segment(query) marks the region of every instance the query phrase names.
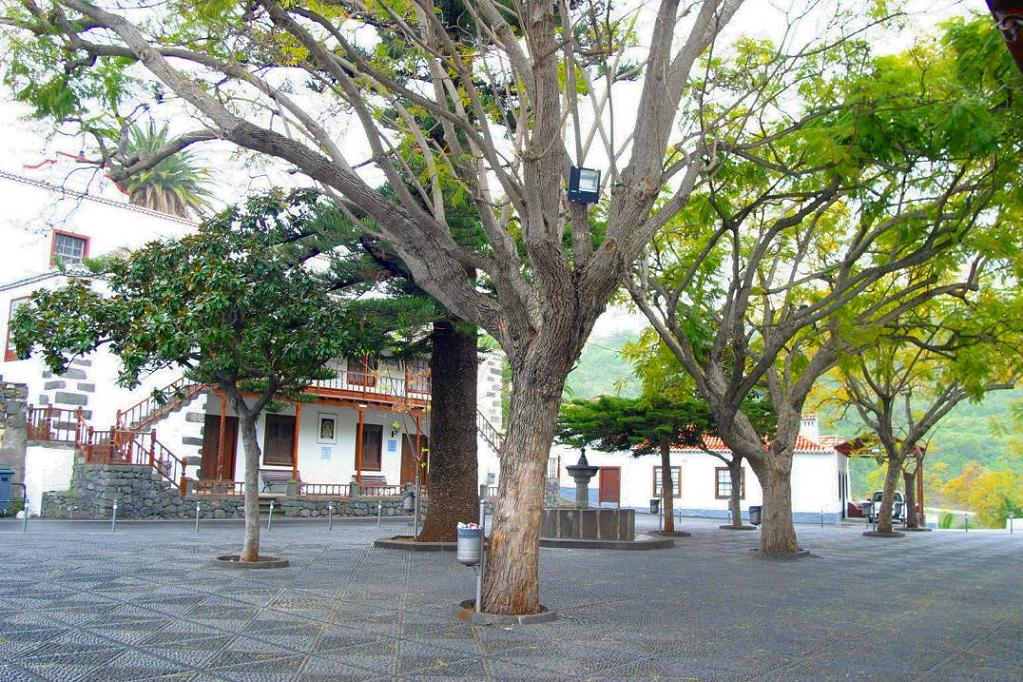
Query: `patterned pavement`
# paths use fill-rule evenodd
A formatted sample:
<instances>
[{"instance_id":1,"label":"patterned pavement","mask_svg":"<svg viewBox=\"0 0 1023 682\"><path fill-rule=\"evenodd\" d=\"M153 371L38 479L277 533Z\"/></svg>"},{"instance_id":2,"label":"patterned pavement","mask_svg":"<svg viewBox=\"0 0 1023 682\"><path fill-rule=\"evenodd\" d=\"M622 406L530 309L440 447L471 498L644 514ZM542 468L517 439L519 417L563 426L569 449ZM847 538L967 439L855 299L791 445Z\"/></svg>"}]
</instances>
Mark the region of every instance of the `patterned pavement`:
<instances>
[{"instance_id":1,"label":"patterned pavement","mask_svg":"<svg viewBox=\"0 0 1023 682\"><path fill-rule=\"evenodd\" d=\"M408 531L403 521L376 524L310 522L280 522L264 538L264 551L289 557L290 568L261 571L228 570L209 565L208 558L238 548L239 523L207 523L196 537L188 524L161 522L121 523L115 535L102 523L33 521L24 536L17 521L0 521L0 680L269 680L468 679L947 680L1023 680L1023 534L936 532L889 540L861 537L861 527L798 526L801 541L815 556L794 563L753 559L756 534L717 530L717 521L686 520L684 527L694 533L671 550L636 552L542 549L543 601L562 615L555 623L518 627L470 626L453 619L453 605L473 595L474 572L456 564L453 555L373 549L372 538Z\"/></svg>"}]
</instances>

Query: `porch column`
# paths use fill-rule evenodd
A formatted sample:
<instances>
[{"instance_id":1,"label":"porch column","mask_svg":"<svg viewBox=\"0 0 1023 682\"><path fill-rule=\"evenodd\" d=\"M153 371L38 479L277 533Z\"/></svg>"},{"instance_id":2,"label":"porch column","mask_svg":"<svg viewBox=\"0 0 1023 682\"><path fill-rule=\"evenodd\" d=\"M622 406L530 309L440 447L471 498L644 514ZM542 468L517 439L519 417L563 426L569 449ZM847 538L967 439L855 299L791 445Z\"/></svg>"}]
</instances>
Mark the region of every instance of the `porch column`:
<instances>
[{"instance_id":1,"label":"porch column","mask_svg":"<svg viewBox=\"0 0 1023 682\"><path fill-rule=\"evenodd\" d=\"M295 419L293 440L292 447L292 458L293 462L292 469L292 479L297 481L299 477L298 464L298 457L300 433L300 427L302 406L301 403L294 403L295 411Z\"/></svg>"},{"instance_id":2,"label":"porch column","mask_svg":"<svg viewBox=\"0 0 1023 682\"><path fill-rule=\"evenodd\" d=\"M365 410L361 405L358 410L359 414L356 438L356 456L355 460L356 466L356 479L359 490L359 494L361 494L361 482L363 439Z\"/></svg>"},{"instance_id":3,"label":"porch column","mask_svg":"<svg viewBox=\"0 0 1023 682\"><path fill-rule=\"evenodd\" d=\"M216 477L218 481L223 480L225 467L224 456L226 433L226 425L227 399L225 393L219 392L220 402L220 413L218 443L216 471Z\"/></svg>"}]
</instances>

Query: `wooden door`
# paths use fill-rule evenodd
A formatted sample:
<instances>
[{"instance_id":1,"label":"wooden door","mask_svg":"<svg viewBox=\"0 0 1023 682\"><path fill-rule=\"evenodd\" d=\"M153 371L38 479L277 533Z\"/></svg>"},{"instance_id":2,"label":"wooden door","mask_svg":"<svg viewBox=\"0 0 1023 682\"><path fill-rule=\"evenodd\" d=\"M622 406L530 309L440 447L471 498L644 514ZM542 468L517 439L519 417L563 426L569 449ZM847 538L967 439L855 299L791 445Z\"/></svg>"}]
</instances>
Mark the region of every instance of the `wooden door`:
<instances>
[{"instance_id":1,"label":"wooden door","mask_svg":"<svg viewBox=\"0 0 1023 682\"><path fill-rule=\"evenodd\" d=\"M362 471L382 471L382 444L383 428L381 425L369 424L364 424L363 429L362 452Z\"/></svg>"},{"instance_id":2,"label":"wooden door","mask_svg":"<svg viewBox=\"0 0 1023 682\"><path fill-rule=\"evenodd\" d=\"M224 451L222 458L219 449L219 443L221 416L214 414L206 414L204 423L201 465L199 475L201 479L209 479L234 480L234 475L238 433L238 418L231 416L225 417Z\"/></svg>"},{"instance_id":3,"label":"wooden door","mask_svg":"<svg viewBox=\"0 0 1023 682\"><path fill-rule=\"evenodd\" d=\"M404 434L402 441L402 448L400 482L403 486L407 484L414 484L416 475L417 459L415 455L415 448L416 438L415 434ZM426 460L426 451L429 445L427 436L421 436L419 437L422 460ZM420 468L421 484L426 485L428 477L428 471L426 467Z\"/></svg>"},{"instance_id":4,"label":"wooden door","mask_svg":"<svg viewBox=\"0 0 1023 682\"><path fill-rule=\"evenodd\" d=\"M292 415L267 414L265 418L265 425L263 449L263 465L289 466L293 465L296 417Z\"/></svg>"},{"instance_id":5,"label":"wooden door","mask_svg":"<svg viewBox=\"0 0 1023 682\"><path fill-rule=\"evenodd\" d=\"M614 503L620 505L621 471L620 467L600 467L599 472L599 482L598 505L607 502Z\"/></svg>"}]
</instances>

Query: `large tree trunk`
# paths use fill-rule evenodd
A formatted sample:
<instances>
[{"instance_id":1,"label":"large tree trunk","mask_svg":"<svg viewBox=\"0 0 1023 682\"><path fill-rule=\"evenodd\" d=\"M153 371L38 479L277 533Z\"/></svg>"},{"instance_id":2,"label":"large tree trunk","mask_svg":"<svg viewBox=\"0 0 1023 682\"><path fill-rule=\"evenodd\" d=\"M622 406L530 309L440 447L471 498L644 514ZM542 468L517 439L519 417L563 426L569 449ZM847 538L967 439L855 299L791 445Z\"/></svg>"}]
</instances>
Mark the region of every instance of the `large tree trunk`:
<instances>
[{"instance_id":1,"label":"large tree trunk","mask_svg":"<svg viewBox=\"0 0 1023 682\"><path fill-rule=\"evenodd\" d=\"M916 508L915 479L916 475L915 471L903 471L903 477L905 488L904 498L905 504L905 515L907 528L916 528L919 526Z\"/></svg>"},{"instance_id":2,"label":"large tree trunk","mask_svg":"<svg viewBox=\"0 0 1023 682\"><path fill-rule=\"evenodd\" d=\"M664 520L663 531L666 533L675 533L673 513L673 485L670 454L670 444L663 444L661 448L662 484L662 501Z\"/></svg>"},{"instance_id":3,"label":"large tree trunk","mask_svg":"<svg viewBox=\"0 0 1023 682\"><path fill-rule=\"evenodd\" d=\"M497 503L487 557L483 598L483 610L489 613L506 614L530 614L540 612L538 568L540 523L547 463L567 369L561 371L555 364L537 361L531 370L516 372L508 430L503 453Z\"/></svg>"},{"instance_id":4,"label":"large tree trunk","mask_svg":"<svg viewBox=\"0 0 1023 682\"><path fill-rule=\"evenodd\" d=\"M729 502L732 526L736 528L741 528L744 526L742 518L741 502L742 482L742 460L741 456L733 456L732 460L728 463L731 487Z\"/></svg>"},{"instance_id":5,"label":"large tree trunk","mask_svg":"<svg viewBox=\"0 0 1023 682\"><path fill-rule=\"evenodd\" d=\"M236 411L239 415L239 426L241 433L245 463L244 507L245 525L243 548L240 557L241 561L258 561L260 540L258 472L261 456L261 451L257 440L256 423L258 414L236 404Z\"/></svg>"},{"instance_id":6,"label":"large tree trunk","mask_svg":"<svg viewBox=\"0 0 1023 682\"><path fill-rule=\"evenodd\" d=\"M893 532L892 516L895 494L900 475L903 458L897 455L890 455L888 459L888 467L886 473L880 510L877 516L878 520L877 529L878 533L889 533Z\"/></svg>"},{"instance_id":7,"label":"large tree trunk","mask_svg":"<svg viewBox=\"0 0 1023 682\"><path fill-rule=\"evenodd\" d=\"M475 330L446 319L435 322L433 330L431 363L432 387L430 422L430 499L423 527L418 540L432 542L456 540L456 523L475 521L478 515L478 474L476 429L478 352Z\"/></svg>"},{"instance_id":8,"label":"large tree trunk","mask_svg":"<svg viewBox=\"0 0 1023 682\"><path fill-rule=\"evenodd\" d=\"M761 537L761 552L765 555L793 555L799 551L793 520L791 496L791 473L792 457L790 449L783 453L771 453L763 477L757 472L763 488L762 530Z\"/></svg>"}]
</instances>

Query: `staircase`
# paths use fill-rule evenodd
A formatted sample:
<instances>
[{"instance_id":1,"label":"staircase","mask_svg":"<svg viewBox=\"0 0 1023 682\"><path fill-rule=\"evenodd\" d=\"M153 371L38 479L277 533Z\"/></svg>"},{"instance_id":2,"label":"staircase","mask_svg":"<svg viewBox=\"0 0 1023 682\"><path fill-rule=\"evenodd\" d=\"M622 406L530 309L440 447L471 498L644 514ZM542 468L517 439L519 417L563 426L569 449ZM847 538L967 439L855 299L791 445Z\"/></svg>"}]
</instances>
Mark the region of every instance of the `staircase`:
<instances>
[{"instance_id":1,"label":"staircase","mask_svg":"<svg viewBox=\"0 0 1023 682\"><path fill-rule=\"evenodd\" d=\"M503 453L504 441L503 436L499 430L488 420L484 414L477 409L477 416L476 420L477 430L480 435L491 447L499 456Z\"/></svg>"},{"instance_id":2,"label":"staircase","mask_svg":"<svg viewBox=\"0 0 1023 682\"><path fill-rule=\"evenodd\" d=\"M170 384L160 389L154 390L150 396L124 410L118 410L116 416L116 424L118 429L130 431L142 431L169 414L179 410L186 406L201 393L209 388L208 385L190 380L185 377L181 377Z\"/></svg>"}]
</instances>

